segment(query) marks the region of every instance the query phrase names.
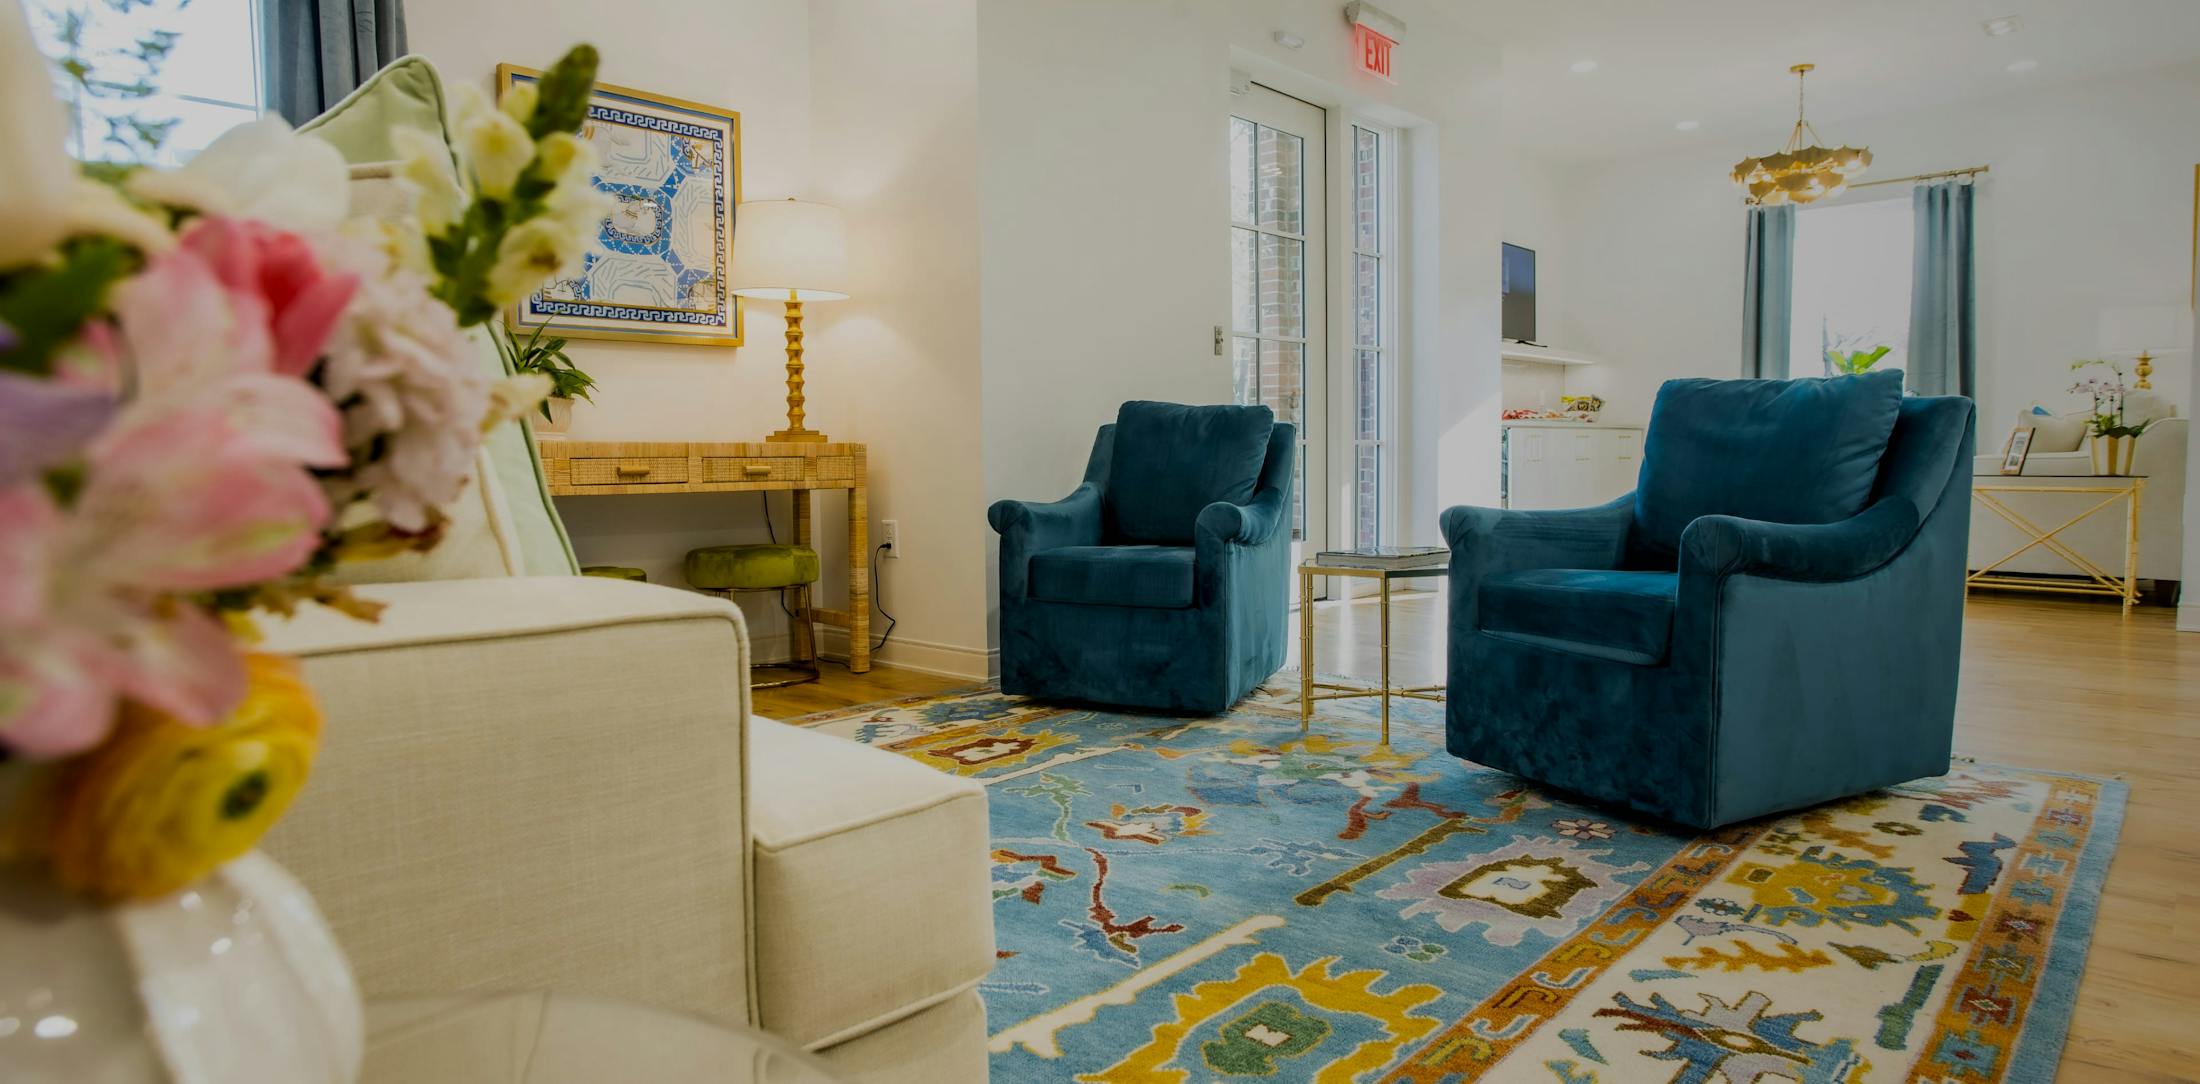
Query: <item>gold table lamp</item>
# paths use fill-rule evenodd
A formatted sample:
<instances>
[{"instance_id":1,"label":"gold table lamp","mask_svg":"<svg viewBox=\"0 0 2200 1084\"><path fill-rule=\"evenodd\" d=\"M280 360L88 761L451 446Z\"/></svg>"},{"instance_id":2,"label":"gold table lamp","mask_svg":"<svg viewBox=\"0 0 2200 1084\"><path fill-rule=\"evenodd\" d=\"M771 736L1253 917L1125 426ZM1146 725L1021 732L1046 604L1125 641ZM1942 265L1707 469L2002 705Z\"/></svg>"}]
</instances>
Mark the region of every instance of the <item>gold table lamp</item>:
<instances>
[{"instance_id":1,"label":"gold table lamp","mask_svg":"<svg viewBox=\"0 0 2200 1084\"><path fill-rule=\"evenodd\" d=\"M845 235L840 211L833 206L790 199L746 202L737 207L731 265L734 297L783 301L786 310L787 427L766 437L768 442L825 442L825 434L805 427L803 302L846 299Z\"/></svg>"},{"instance_id":2,"label":"gold table lamp","mask_svg":"<svg viewBox=\"0 0 2200 1084\"><path fill-rule=\"evenodd\" d=\"M2100 315L2098 327L2098 346L2109 355L2136 356L2135 389L2151 389L2151 377L2157 354L2181 352L2191 347L2194 329L2193 312L2182 305L2142 305L2106 309Z\"/></svg>"}]
</instances>

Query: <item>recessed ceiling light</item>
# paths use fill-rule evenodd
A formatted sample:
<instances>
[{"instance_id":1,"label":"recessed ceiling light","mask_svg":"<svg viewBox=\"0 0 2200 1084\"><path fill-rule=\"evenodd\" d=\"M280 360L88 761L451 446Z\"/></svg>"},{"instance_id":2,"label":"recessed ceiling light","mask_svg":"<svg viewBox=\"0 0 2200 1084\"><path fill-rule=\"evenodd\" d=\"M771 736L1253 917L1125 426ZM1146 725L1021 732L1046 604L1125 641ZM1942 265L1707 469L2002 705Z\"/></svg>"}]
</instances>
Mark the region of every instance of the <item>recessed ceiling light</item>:
<instances>
[{"instance_id":1,"label":"recessed ceiling light","mask_svg":"<svg viewBox=\"0 0 2200 1084\"><path fill-rule=\"evenodd\" d=\"M2003 36L2016 32L2019 28L2019 18L2015 15L2006 15L1985 20L1982 24L1983 31L1990 36Z\"/></svg>"},{"instance_id":2,"label":"recessed ceiling light","mask_svg":"<svg viewBox=\"0 0 2200 1084\"><path fill-rule=\"evenodd\" d=\"M1599 66L1599 62L1592 59L1582 59L1574 62L1569 66L1571 71L1578 74L1585 74L1596 70Z\"/></svg>"},{"instance_id":3,"label":"recessed ceiling light","mask_svg":"<svg viewBox=\"0 0 2200 1084\"><path fill-rule=\"evenodd\" d=\"M1296 34L1282 30L1273 31L1272 38L1275 43L1285 48L1295 50L1301 49L1306 43L1304 38Z\"/></svg>"},{"instance_id":4,"label":"recessed ceiling light","mask_svg":"<svg viewBox=\"0 0 2200 1084\"><path fill-rule=\"evenodd\" d=\"M2013 73L2021 73L2033 71L2039 67L2039 60L2027 58L2017 60L2006 65L2006 71Z\"/></svg>"},{"instance_id":5,"label":"recessed ceiling light","mask_svg":"<svg viewBox=\"0 0 2200 1084\"><path fill-rule=\"evenodd\" d=\"M1700 126L1700 122L1696 120L1681 120L1674 125L1676 129L1684 132L1697 130Z\"/></svg>"}]
</instances>

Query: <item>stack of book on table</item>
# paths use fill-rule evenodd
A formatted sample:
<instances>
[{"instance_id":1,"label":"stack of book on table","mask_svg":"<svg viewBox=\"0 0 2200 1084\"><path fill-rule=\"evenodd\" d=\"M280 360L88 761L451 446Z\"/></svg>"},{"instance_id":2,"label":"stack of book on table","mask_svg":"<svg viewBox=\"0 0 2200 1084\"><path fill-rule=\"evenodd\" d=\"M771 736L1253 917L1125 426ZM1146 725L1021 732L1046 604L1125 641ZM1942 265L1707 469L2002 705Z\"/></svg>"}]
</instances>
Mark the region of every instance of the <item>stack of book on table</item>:
<instances>
[{"instance_id":1,"label":"stack of book on table","mask_svg":"<svg viewBox=\"0 0 2200 1084\"><path fill-rule=\"evenodd\" d=\"M1440 566L1446 563L1449 553L1446 548L1438 546L1415 547L1375 547L1347 550L1319 551L1313 563L1329 567L1396 571Z\"/></svg>"}]
</instances>

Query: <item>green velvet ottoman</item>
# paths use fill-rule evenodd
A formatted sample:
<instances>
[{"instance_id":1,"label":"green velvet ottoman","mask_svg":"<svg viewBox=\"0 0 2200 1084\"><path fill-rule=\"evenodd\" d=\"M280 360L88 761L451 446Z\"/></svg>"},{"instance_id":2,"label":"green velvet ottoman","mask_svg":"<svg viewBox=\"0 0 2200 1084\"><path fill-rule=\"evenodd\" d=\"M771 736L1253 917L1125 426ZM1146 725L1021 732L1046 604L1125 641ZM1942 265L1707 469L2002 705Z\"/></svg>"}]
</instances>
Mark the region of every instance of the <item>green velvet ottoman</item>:
<instances>
[{"instance_id":1,"label":"green velvet ottoman","mask_svg":"<svg viewBox=\"0 0 2200 1084\"><path fill-rule=\"evenodd\" d=\"M642 569L623 566L585 566L581 571L583 576L617 579L639 582L647 582L646 572Z\"/></svg>"},{"instance_id":2,"label":"green velvet ottoman","mask_svg":"<svg viewBox=\"0 0 2200 1084\"><path fill-rule=\"evenodd\" d=\"M782 664L760 664L752 667L752 671L783 672L791 676L752 681L752 688L774 688L817 681L819 674L809 603L809 588L820 576L820 563L816 550L807 546L783 544L740 544L702 547L688 551L684 563L684 578L697 591L728 596L741 592L779 591L782 606L789 614L798 661ZM786 606L785 591L796 591L795 606Z\"/></svg>"}]
</instances>

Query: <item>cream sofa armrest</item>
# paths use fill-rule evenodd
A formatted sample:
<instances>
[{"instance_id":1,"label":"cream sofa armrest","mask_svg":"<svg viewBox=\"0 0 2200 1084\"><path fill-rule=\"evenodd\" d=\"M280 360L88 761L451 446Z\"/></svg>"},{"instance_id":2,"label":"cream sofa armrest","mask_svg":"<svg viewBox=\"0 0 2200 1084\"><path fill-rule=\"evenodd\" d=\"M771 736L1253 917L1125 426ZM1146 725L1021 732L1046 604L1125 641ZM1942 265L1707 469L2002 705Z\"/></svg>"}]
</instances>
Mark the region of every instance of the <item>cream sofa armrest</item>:
<instances>
[{"instance_id":1,"label":"cream sofa armrest","mask_svg":"<svg viewBox=\"0 0 2200 1084\"><path fill-rule=\"evenodd\" d=\"M327 718L321 754L304 792L264 846L314 891L369 998L493 989L554 989L637 1001L740 1023L754 1019L746 809L748 645L739 610L723 600L647 585L582 576L380 584L357 591L390 607L376 625L317 610L270 626L267 647L299 656Z\"/></svg>"}]
</instances>

